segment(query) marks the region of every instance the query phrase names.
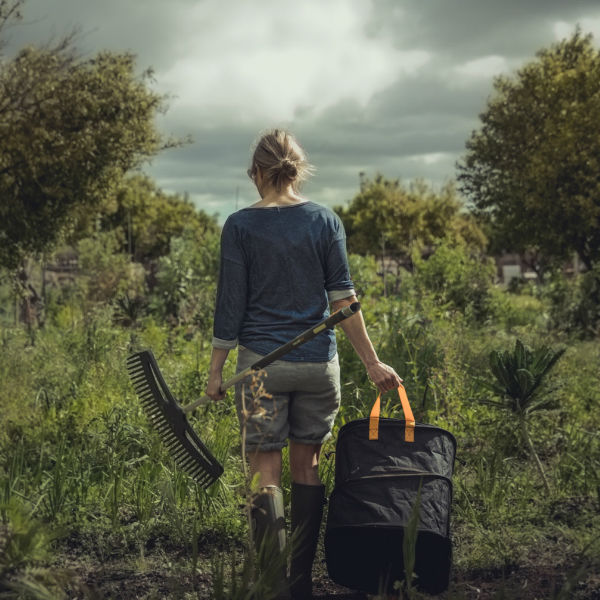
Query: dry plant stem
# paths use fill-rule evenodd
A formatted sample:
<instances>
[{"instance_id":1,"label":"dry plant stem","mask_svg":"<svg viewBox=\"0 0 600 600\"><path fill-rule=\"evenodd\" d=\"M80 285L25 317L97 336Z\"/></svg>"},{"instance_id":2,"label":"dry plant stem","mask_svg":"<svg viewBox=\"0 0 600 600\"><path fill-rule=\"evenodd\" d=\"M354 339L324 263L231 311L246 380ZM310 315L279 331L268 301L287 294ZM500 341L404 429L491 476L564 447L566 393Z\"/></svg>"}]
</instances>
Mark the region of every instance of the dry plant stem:
<instances>
[{"instance_id":1,"label":"dry plant stem","mask_svg":"<svg viewBox=\"0 0 600 600\"><path fill-rule=\"evenodd\" d=\"M249 477L246 452L246 435L248 414L247 412L245 400L245 385L242 384L241 396L242 410L242 426L241 439L242 465L247 499L245 508L249 525L248 530L249 544L250 552L252 552L254 547L254 543L252 525L252 502Z\"/></svg>"},{"instance_id":2,"label":"dry plant stem","mask_svg":"<svg viewBox=\"0 0 600 600\"><path fill-rule=\"evenodd\" d=\"M540 475L544 484L545 489L548 495L550 494L550 487L547 479L541 462L536 452L531 439L528 432L526 420L522 418L521 422L522 434L525 441L535 462Z\"/></svg>"}]
</instances>

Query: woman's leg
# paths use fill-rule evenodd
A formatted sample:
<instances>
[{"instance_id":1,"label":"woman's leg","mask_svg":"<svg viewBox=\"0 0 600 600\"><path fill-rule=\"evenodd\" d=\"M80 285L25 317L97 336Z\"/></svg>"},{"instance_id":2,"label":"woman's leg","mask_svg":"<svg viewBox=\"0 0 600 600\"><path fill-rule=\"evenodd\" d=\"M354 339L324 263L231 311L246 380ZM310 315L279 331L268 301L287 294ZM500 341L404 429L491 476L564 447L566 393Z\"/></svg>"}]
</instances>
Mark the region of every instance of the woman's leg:
<instances>
[{"instance_id":1,"label":"woman's leg","mask_svg":"<svg viewBox=\"0 0 600 600\"><path fill-rule=\"evenodd\" d=\"M290 590L294 600L312 599L312 567L316 551L325 500L325 489L320 481L318 473L318 462L322 444L303 444L295 442L290 442L290 469L292 477L291 492L291 515L292 549L290 569Z\"/></svg>"},{"instance_id":2,"label":"woman's leg","mask_svg":"<svg viewBox=\"0 0 600 600\"><path fill-rule=\"evenodd\" d=\"M259 567L268 580L278 600L289 600L290 596L287 578L287 563L285 515L282 490L280 486L281 480L281 450L265 451L257 451L249 454L250 472L252 477L258 472L260 475L258 492L253 495L251 513L255 547L257 552Z\"/></svg>"},{"instance_id":3,"label":"woman's leg","mask_svg":"<svg viewBox=\"0 0 600 600\"><path fill-rule=\"evenodd\" d=\"M257 451L249 454L248 457L250 468L250 475L252 479L256 473L260 473L259 487L274 486L281 487L282 454L280 449L271 451Z\"/></svg>"},{"instance_id":4,"label":"woman's leg","mask_svg":"<svg viewBox=\"0 0 600 600\"><path fill-rule=\"evenodd\" d=\"M289 455L291 479L294 482L307 485L320 485L321 483L318 472L319 460L322 444L306 444L290 441Z\"/></svg>"}]
</instances>

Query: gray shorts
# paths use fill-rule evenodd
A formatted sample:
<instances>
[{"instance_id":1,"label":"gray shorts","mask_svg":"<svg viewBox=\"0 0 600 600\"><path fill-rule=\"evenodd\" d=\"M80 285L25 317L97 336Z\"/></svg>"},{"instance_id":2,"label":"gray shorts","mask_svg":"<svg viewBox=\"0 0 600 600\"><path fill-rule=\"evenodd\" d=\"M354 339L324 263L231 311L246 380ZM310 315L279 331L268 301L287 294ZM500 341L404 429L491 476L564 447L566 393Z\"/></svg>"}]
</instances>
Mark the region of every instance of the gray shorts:
<instances>
[{"instance_id":1,"label":"gray shorts","mask_svg":"<svg viewBox=\"0 0 600 600\"><path fill-rule=\"evenodd\" d=\"M288 438L294 442L308 444L321 444L331 436L331 430L340 405L341 396L339 360L337 355L329 362L302 362L277 360L265 368L266 375L262 380L264 391L272 397L260 397L254 400L251 388L251 377L236 385L235 394L237 411L241 428L245 425L246 447L248 451L267 451L280 449L287 445ZM240 345L236 373L254 364L261 356ZM247 417L242 416L242 387L244 391L244 399Z\"/></svg>"}]
</instances>

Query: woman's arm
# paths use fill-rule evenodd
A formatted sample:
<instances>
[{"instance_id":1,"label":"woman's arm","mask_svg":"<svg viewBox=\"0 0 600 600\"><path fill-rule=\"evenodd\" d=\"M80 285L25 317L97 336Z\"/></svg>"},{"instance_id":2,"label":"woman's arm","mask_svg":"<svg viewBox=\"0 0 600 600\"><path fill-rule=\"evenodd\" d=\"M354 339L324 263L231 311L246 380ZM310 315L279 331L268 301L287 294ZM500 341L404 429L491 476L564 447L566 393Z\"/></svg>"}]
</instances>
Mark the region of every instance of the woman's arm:
<instances>
[{"instance_id":1,"label":"woman's arm","mask_svg":"<svg viewBox=\"0 0 600 600\"><path fill-rule=\"evenodd\" d=\"M237 346L237 337L243 318L246 304L247 284L247 273L244 260L244 254L235 233L235 229L229 218L223 228L221 235L221 251L219 275L213 327L212 352L206 393L212 400L221 400L225 395L220 388L222 381L222 370L229 351Z\"/></svg>"},{"instance_id":2,"label":"woman's arm","mask_svg":"<svg viewBox=\"0 0 600 600\"><path fill-rule=\"evenodd\" d=\"M368 335L362 313L360 310L359 312L341 322L340 325L366 368L369 377L382 393L396 388L402 383L402 379L398 375L393 368L381 362L379 359ZM358 300L355 295L346 298L332 302L332 309L337 310Z\"/></svg>"},{"instance_id":3,"label":"woman's arm","mask_svg":"<svg viewBox=\"0 0 600 600\"><path fill-rule=\"evenodd\" d=\"M220 388L222 381L222 370L229 352L228 349L217 348L213 347L212 352L209 373L209 377L206 390L206 394L213 400L220 400L224 398L225 394Z\"/></svg>"}]
</instances>

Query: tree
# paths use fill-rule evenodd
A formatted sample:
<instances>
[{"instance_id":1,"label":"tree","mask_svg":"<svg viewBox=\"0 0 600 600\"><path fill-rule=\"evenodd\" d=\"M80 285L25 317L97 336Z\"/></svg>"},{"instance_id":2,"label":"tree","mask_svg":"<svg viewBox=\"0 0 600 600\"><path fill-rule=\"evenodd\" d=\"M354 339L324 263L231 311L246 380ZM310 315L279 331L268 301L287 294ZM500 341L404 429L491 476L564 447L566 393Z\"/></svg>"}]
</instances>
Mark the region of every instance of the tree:
<instances>
[{"instance_id":1,"label":"tree","mask_svg":"<svg viewBox=\"0 0 600 600\"><path fill-rule=\"evenodd\" d=\"M26 47L11 59L0 58L0 265L13 270L21 266L26 256L50 249L81 212L95 209L125 173L173 142L164 140L154 124L155 115L164 109L164 98L150 90L146 84L151 72L136 76L134 55L103 52L87 60L77 56L71 35L55 45L43 48ZM20 2L0 1L0 32L7 19L17 17Z\"/></svg>"},{"instance_id":2,"label":"tree","mask_svg":"<svg viewBox=\"0 0 600 600\"><path fill-rule=\"evenodd\" d=\"M215 218L198 209L184 197L176 194L168 194L159 189L151 179L145 176L137 174L124 179L120 186L104 201L98 214L90 214L84 223L79 226L79 235L86 229L93 229L98 226L104 231L114 231L118 233L122 242L120 251L129 254L133 261L146 264L170 253L170 243L172 238L182 236L184 231L194 232L196 243L211 245L213 237L218 239L219 227Z\"/></svg>"},{"instance_id":3,"label":"tree","mask_svg":"<svg viewBox=\"0 0 600 600\"><path fill-rule=\"evenodd\" d=\"M470 247L482 250L486 242L485 237L472 216L462 212L462 204L452 183L448 183L438 193L420 179L405 187L399 180L389 180L378 174L373 180L361 176L360 191L347 207L336 207L336 211L343 221L347 234L349 251L365 255L381 256L382 266L386 259L395 261L397 265L411 266L414 251L419 255L430 252L445 239L462 240Z\"/></svg>"},{"instance_id":4,"label":"tree","mask_svg":"<svg viewBox=\"0 0 600 600\"><path fill-rule=\"evenodd\" d=\"M532 251L548 261L559 262L576 253L589 270L600 260L600 53L593 47L591 35L583 36L578 29L570 38L537 53L537 58L518 71L514 77L500 76L494 81L494 93L480 117L481 127L473 132L466 144L466 154L458 165L460 190L473 202L477 212L488 220L497 247L518 252Z\"/></svg>"}]
</instances>

